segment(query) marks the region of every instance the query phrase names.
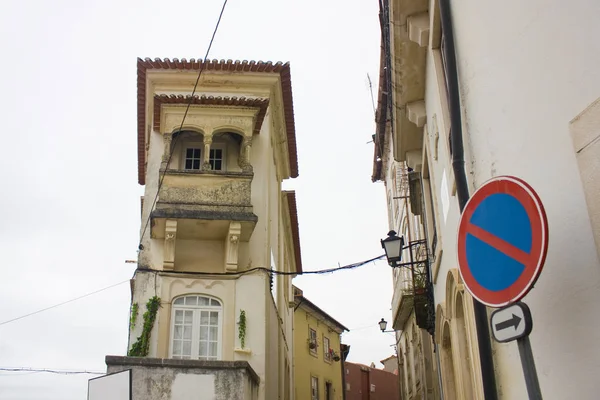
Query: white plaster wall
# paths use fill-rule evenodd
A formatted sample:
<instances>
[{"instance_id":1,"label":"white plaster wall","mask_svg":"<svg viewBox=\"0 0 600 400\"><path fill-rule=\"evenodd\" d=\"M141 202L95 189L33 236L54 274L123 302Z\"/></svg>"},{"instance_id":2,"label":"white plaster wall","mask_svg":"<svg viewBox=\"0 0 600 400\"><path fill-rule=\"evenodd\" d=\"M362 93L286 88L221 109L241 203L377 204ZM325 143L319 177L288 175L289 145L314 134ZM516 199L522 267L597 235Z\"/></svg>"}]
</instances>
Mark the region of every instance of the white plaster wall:
<instances>
[{"instance_id":1,"label":"white plaster wall","mask_svg":"<svg viewBox=\"0 0 600 400\"><path fill-rule=\"evenodd\" d=\"M223 240L188 240L178 239L176 242L176 260L175 269L182 271L202 271L206 272L215 271L224 272L224 256L225 248Z\"/></svg>"},{"instance_id":2,"label":"white plaster wall","mask_svg":"<svg viewBox=\"0 0 600 400\"><path fill-rule=\"evenodd\" d=\"M251 162L253 166L254 176L251 186L251 197L254 213L259 217L255 229L249 242L249 261L253 267L264 267L269 268L270 247L269 242L268 204L270 200L268 195L269 191L269 169L272 162L272 150L270 146L270 127L272 123L270 107L265 117L260 134L253 136Z\"/></svg>"},{"instance_id":3,"label":"white plaster wall","mask_svg":"<svg viewBox=\"0 0 600 400\"><path fill-rule=\"evenodd\" d=\"M267 330L266 302L271 300L266 298L268 287L267 275L261 273L256 273L243 276L236 280L235 289L235 321L238 321L241 309L246 312L246 331L245 348L251 350L251 354L236 352L234 355L234 360L239 360L248 361L260 378L259 398L264 398L267 361L267 351L266 342ZM235 333L236 347L241 347L237 333L237 325L235 325Z\"/></svg>"},{"instance_id":4,"label":"white plaster wall","mask_svg":"<svg viewBox=\"0 0 600 400\"><path fill-rule=\"evenodd\" d=\"M264 336L265 344L267 365L266 373L268 377L265 389L265 399L275 399L279 397L280 379L283 375L281 372L279 361L280 350L282 345L282 341L279 321L274 303L272 298L266 298L267 324L266 323L267 330L265 338Z\"/></svg>"},{"instance_id":5,"label":"white plaster wall","mask_svg":"<svg viewBox=\"0 0 600 400\"><path fill-rule=\"evenodd\" d=\"M600 372L600 334L596 308L600 301L600 265L594 243L569 129L569 122L600 96L600 25L596 22L600 12L600 2L593 0L560 1L552 0L489 2L467 0L452 3L457 49L468 158L467 165L472 186L477 187L493 176L511 174L527 180L539 194L545 206L549 221L550 241L546 265L536 286L524 300L532 309L534 328L531 339L542 391L546 399L597 398L597 377ZM526 399L516 344L494 344L496 368L501 399ZM456 267L456 229L458 222L458 206L455 198L451 197L447 218L440 223L444 238L444 250L436 290L436 300L443 299L444 279L448 268ZM439 197L443 195L441 176L448 169L446 147L441 145L446 138L440 132L439 161L432 163L432 182ZM432 74L432 65L428 59L427 121L440 106ZM438 116L438 125L444 124Z\"/></svg>"},{"instance_id":6,"label":"white plaster wall","mask_svg":"<svg viewBox=\"0 0 600 400\"><path fill-rule=\"evenodd\" d=\"M159 171L164 151L164 140L162 135L156 131L151 132L147 160L144 200L140 230L140 234L145 233L141 240L141 242L145 249L139 252L138 266L162 269L163 252L164 239L150 239L151 224L148 224L147 228L144 233L144 227L149 218L157 192L159 180Z\"/></svg>"}]
</instances>

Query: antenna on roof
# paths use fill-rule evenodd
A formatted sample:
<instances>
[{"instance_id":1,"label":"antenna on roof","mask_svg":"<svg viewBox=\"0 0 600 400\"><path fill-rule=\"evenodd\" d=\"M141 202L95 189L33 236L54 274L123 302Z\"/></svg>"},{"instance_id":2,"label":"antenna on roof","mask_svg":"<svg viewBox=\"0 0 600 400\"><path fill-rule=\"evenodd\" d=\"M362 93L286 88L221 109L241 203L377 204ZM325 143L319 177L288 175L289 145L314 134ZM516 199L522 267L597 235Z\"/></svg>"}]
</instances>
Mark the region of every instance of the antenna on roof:
<instances>
[{"instance_id":1,"label":"antenna on roof","mask_svg":"<svg viewBox=\"0 0 600 400\"><path fill-rule=\"evenodd\" d=\"M367 72L367 77L369 86L372 103L373 110L374 114L375 117L376 115L376 109L373 92L372 82L370 77L368 73Z\"/></svg>"}]
</instances>

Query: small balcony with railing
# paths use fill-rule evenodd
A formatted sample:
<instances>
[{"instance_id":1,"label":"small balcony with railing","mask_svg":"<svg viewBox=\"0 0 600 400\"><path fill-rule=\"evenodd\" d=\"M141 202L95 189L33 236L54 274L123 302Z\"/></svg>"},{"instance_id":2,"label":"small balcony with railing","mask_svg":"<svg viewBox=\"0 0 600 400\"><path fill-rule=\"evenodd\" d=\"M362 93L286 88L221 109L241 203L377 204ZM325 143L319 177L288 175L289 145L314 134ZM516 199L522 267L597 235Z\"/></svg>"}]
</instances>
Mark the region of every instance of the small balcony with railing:
<instances>
[{"instance_id":1,"label":"small balcony with railing","mask_svg":"<svg viewBox=\"0 0 600 400\"><path fill-rule=\"evenodd\" d=\"M160 187L156 206L152 213L152 238L164 238L167 234L167 221L177 221L177 238L182 239L212 240L226 236L230 222L237 222L240 226L240 240L247 242L257 221L251 202L251 184L254 176L249 161L249 141L242 136L231 132L216 133L209 137L198 132L184 131L170 136L165 145L166 149L160 171Z\"/></svg>"},{"instance_id":2,"label":"small balcony with railing","mask_svg":"<svg viewBox=\"0 0 600 400\"><path fill-rule=\"evenodd\" d=\"M151 213L151 239L164 240L162 269L184 271L235 271L238 267L238 247L249 241L258 220L253 211L251 191L254 174L250 161L251 137L229 131L215 130L205 134L197 130L184 130L170 135L165 133L164 152L158 176L159 185L157 201Z\"/></svg>"},{"instance_id":3,"label":"small balcony with railing","mask_svg":"<svg viewBox=\"0 0 600 400\"><path fill-rule=\"evenodd\" d=\"M427 244L427 240L415 240L408 243L403 252L403 262L398 265L395 272L395 288L392 301L393 327L396 330L403 330L405 325L413 310L415 311L416 322L419 327L432 332L434 322L433 297L433 287L429 278L429 262Z\"/></svg>"}]
</instances>

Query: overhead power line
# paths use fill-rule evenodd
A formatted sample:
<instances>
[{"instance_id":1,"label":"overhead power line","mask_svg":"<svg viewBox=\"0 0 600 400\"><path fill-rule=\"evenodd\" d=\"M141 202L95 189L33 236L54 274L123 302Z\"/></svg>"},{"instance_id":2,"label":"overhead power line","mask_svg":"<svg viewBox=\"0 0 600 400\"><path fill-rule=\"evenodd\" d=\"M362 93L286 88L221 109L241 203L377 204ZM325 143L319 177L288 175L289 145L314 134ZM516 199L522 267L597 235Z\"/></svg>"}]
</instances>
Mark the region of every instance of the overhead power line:
<instances>
[{"instance_id":1,"label":"overhead power line","mask_svg":"<svg viewBox=\"0 0 600 400\"><path fill-rule=\"evenodd\" d=\"M80 370L68 370L45 368L39 368L17 367L0 367L0 371L15 372L20 372L41 373L41 372L57 374L68 375L90 374L95 375L104 375L105 372L94 371ZM14 376L11 373L10 376Z\"/></svg>"},{"instance_id":2,"label":"overhead power line","mask_svg":"<svg viewBox=\"0 0 600 400\"><path fill-rule=\"evenodd\" d=\"M34 315L57 307L79 300L112 288L128 282L130 282L129 278L128 280L123 281L106 287L86 294L63 302L41 309L21 316L16 318L11 319L0 323L0 326Z\"/></svg>"},{"instance_id":3,"label":"overhead power line","mask_svg":"<svg viewBox=\"0 0 600 400\"><path fill-rule=\"evenodd\" d=\"M210 51L221 21L228 0L224 0L224 2L214 29L207 49L203 61L200 65L198 74L191 94L188 102L178 131L181 132L190 108L194 100L194 96L196 92L202 72L207 61L208 57ZM154 209L166 174L166 168L165 171L161 174L156 193L150 211ZM142 241L151 219L150 212L145 223L144 228L140 237L140 241L138 247L141 251L143 248ZM173 155L173 151L181 135L177 135L171 146L167 163L167 169L170 164Z\"/></svg>"},{"instance_id":4,"label":"overhead power line","mask_svg":"<svg viewBox=\"0 0 600 400\"><path fill-rule=\"evenodd\" d=\"M236 272L208 272L186 271L178 271L174 270L165 272L176 274L192 275L215 276L240 276L258 271L262 271L276 275L286 275L290 276L327 274L343 270L347 270L354 269L386 257L384 254L367 260L356 263L338 267L320 270L305 271L299 272L292 272L280 271L262 267L257 267L242 271ZM158 273L163 271L161 271L149 268L145 268L141 267L136 270L137 271Z\"/></svg>"},{"instance_id":5,"label":"overhead power line","mask_svg":"<svg viewBox=\"0 0 600 400\"><path fill-rule=\"evenodd\" d=\"M178 273L192 275L210 275L215 276L228 275L239 276L257 271L262 271L273 274L280 275L312 275L332 273L338 271L354 269L359 267L376 261L385 257L385 255L381 255L367 260L343 266L320 270L296 272L288 272L273 270L262 267L258 267L243 271L237 272L218 273L173 271L169 271L169 273ZM0 326L43 312L90 296L107 290L120 285L130 282L130 280L125 280L103 288L54 305L29 313L0 323ZM140 268L138 271L152 272L157 273L161 271L145 268Z\"/></svg>"}]
</instances>

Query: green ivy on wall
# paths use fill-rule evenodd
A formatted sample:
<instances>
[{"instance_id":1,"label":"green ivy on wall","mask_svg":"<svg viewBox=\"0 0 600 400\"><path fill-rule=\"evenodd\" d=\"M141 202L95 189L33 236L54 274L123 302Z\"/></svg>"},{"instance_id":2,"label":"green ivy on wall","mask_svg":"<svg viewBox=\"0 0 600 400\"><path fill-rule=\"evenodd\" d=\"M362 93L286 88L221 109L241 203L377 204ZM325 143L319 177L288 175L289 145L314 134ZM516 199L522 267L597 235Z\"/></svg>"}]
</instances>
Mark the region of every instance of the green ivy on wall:
<instances>
[{"instance_id":1,"label":"green ivy on wall","mask_svg":"<svg viewBox=\"0 0 600 400\"><path fill-rule=\"evenodd\" d=\"M238 324L238 336L240 340L241 348L245 348L246 330L246 314L244 310L241 310L240 313Z\"/></svg>"},{"instance_id":2,"label":"green ivy on wall","mask_svg":"<svg viewBox=\"0 0 600 400\"><path fill-rule=\"evenodd\" d=\"M155 296L148 300L146 306L147 310L143 315L143 329L141 334L128 352L128 356L137 357L147 357L149 350L150 338L151 332L153 328L157 313L161 303L161 299L159 297Z\"/></svg>"},{"instance_id":3,"label":"green ivy on wall","mask_svg":"<svg viewBox=\"0 0 600 400\"><path fill-rule=\"evenodd\" d=\"M130 330L133 330L135 326L139 312L139 306L137 302L135 303L133 303L131 307L130 324Z\"/></svg>"}]
</instances>

